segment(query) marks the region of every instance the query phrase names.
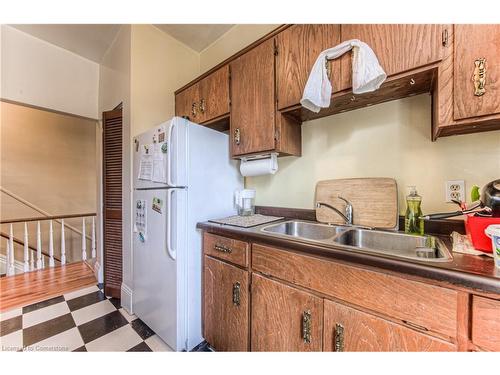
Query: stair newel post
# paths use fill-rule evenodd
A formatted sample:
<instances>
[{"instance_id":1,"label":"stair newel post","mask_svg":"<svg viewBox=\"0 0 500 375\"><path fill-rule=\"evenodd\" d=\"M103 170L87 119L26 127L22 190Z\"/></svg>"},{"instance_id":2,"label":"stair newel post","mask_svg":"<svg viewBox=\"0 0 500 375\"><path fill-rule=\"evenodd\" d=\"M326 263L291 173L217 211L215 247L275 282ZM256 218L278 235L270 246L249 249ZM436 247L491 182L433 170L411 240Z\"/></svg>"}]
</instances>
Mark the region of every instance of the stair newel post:
<instances>
[{"instance_id":1,"label":"stair newel post","mask_svg":"<svg viewBox=\"0 0 500 375\"><path fill-rule=\"evenodd\" d=\"M54 257L54 252L53 233L53 224L51 219L49 222L49 267L53 267L55 266Z\"/></svg>"},{"instance_id":2,"label":"stair newel post","mask_svg":"<svg viewBox=\"0 0 500 375\"><path fill-rule=\"evenodd\" d=\"M96 258L96 246L95 229L95 219L96 218L92 217L91 243L91 258Z\"/></svg>"},{"instance_id":3,"label":"stair newel post","mask_svg":"<svg viewBox=\"0 0 500 375\"><path fill-rule=\"evenodd\" d=\"M82 260L86 260L87 259L86 242L86 234L85 221L85 217L83 217L82 220Z\"/></svg>"},{"instance_id":4,"label":"stair newel post","mask_svg":"<svg viewBox=\"0 0 500 375\"><path fill-rule=\"evenodd\" d=\"M65 239L65 230L64 219L61 219L61 265L67 264L66 263L66 258Z\"/></svg>"},{"instance_id":5,"label":"stair newel post","mask_svg":"<svg viewBox=\"0 0 500 375\"><path fill-rule=\"evenodd\" d=\"M38 269L42 269L42 245L41 236L40 221L38 221L37 224L37 257L36 268Z\"/></svg>"},{"instance_id":6,"label":"stair newel post","mask_svg":"<svg viewBox=\"0 0 500 375\"><path fill-rule=\"evenodd\" d=\"M28 226L26 221L24 224L24 264L23 269L24 267L24 272L29 272L30 270L29 257L29 253L28 234Z\"/></svg>"}]
</instances>

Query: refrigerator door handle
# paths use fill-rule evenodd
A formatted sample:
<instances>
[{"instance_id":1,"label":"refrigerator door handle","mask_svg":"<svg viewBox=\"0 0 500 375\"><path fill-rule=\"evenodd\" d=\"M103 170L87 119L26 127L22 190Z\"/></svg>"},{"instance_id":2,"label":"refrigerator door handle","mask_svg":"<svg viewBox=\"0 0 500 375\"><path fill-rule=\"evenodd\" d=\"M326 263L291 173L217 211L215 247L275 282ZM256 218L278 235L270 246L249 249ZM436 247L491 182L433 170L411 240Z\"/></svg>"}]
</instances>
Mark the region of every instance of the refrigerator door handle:
<instances>
[{"instance_id":1,"label":"refrigerator door handle","mask_svg":"<svg viewBox=\"0 0 500 375\"><path fill-rule=\"evenodd\" d=\"M174 184L172 180L172 171L171 173L172 167L171 169L172 163L172 151L171 153L172 139L173 131L175 123L175 119L173 119L170 124L168 132L168 136L167 141L168 142L167 149L167 185L170 186L174 186Z\"/></svg>"},{"instance_id":2,"label":"refrigerator door handle","mask_svg":"<svg viewBox=\"0 0 500 375\"><path fill-rule=\"evenodd\" d=\"M168 189L167 192L167 207L168 211L167 216L167 231L166 236L167 234L166 245L168 254L171 258L172 260L176 260L176 253L174 249L172 247L172 232L171 228L172 224L172 196L174 192L175 189Z\"/></svg>"}]
</instances>

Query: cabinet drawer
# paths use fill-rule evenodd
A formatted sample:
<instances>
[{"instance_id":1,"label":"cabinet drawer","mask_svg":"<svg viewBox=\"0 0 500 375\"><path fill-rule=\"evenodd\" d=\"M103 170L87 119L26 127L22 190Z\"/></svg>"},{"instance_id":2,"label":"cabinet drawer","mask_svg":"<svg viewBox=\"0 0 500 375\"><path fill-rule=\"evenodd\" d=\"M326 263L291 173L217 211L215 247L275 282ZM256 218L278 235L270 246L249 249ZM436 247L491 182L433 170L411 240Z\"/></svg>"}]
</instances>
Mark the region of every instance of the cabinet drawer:
<instances>
[{"instance_id":1,"label":"cabinet drawer","mask_svg":"<svg viewBox=\"0 0 500 375\"><path fill-rule=\"evenodd\" d=\"M252 270L261 272L319 292L400 320L423 330L433 331L452 338L456 338L457 296L456 291L406 279L399 277L334 262L316 257L303 255L288 251L255 244L252 247Z\"/></svg>"},{"instance_id":2,"label":"cabinet drawer","mask_svg":"<svg viewBox=\"0 0 500 375\"><path fill-rule=\"evenodd\" d=\"M495 351L500 351L500 301L476 296L473 296L472 313L472 342L484 349Z\"/></svg>"},{"instance_id":3,"label":"cabinet drawer","mask_svg":"<svg viewBox=\"0 0 500 375\"><path fill-rule=\"evenodd\" d=\"M204 232L203 246L205 255L209 255L244 267L248 267L248 252L249 244L245 242L208 233Z\"/></svg>"}]
</instances>

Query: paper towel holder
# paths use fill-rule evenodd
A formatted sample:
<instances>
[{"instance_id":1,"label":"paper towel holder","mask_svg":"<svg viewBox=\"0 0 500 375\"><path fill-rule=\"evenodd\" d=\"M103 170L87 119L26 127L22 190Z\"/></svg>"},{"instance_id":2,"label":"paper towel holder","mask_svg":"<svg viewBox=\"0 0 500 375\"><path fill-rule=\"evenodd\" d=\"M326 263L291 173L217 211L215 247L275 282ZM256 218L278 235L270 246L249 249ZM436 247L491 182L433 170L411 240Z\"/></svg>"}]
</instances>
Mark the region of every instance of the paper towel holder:
<instances>
[{"instance_id":1,"label":"paper towel holder","mask_svg":"<svg viewBox=\"0 0 500 375\"><path fill-rule=\"evenodd\" d=\"M272 159L273 163L276 163L277 161L278 153L273 152L273 153L262 154L252 155L243 156L239 158L241 161L245 162L247 161L256 160L268 158L270 157Z\"/></svg>"}]
</instances>

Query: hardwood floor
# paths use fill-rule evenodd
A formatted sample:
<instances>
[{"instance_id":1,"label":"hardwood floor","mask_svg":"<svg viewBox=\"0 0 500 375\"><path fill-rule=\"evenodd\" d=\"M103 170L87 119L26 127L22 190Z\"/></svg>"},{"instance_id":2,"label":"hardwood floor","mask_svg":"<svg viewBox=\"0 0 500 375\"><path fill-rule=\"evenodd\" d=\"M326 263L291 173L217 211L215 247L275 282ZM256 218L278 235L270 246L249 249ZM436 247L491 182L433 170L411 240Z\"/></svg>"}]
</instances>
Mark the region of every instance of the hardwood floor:
<instances>
[{"instance_id":1,"label":"hardwood floor","mask_svg":"<svg viewBox=\"0 0 500 375\"><path fill-rule=\"evenodd\" d=\"M91 268L85 262L78 262L63 266L52 268L6 277L0 278L0 313L18 307L23 306L45 300L51 297L58 296L64 293L91 285L95 285L97 281Z\"/></svg>"}]
</instances>

